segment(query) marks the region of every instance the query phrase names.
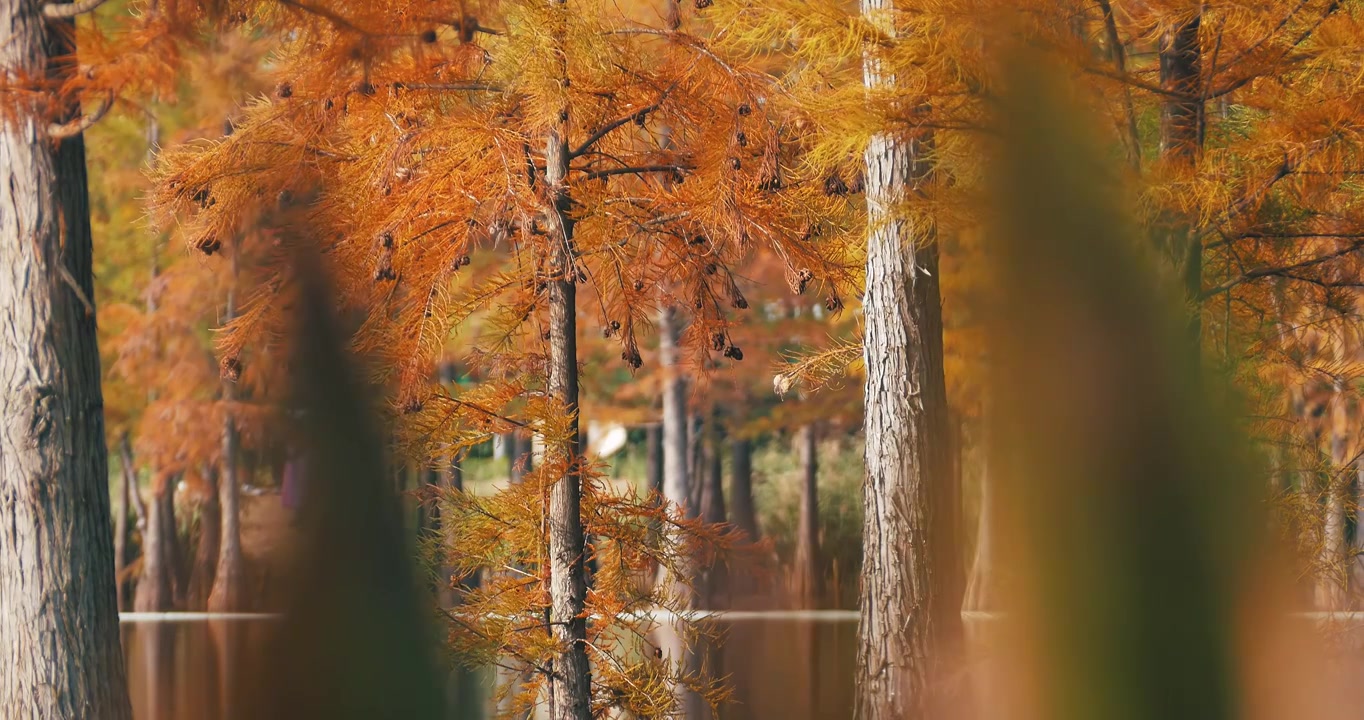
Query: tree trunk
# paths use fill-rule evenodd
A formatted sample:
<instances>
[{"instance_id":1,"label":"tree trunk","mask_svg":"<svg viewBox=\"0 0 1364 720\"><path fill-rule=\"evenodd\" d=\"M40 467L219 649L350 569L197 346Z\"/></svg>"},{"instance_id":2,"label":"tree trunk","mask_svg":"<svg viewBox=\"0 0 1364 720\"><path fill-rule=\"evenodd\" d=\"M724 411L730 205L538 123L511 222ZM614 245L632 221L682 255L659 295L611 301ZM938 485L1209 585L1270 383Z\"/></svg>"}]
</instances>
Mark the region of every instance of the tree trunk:
<instances>
[{"instance_id":1,"label":"tree trunk","mask_svg":"<svg viewBox=\"0 0 1364 720\"><path fill-rule=\"evenodd\" d=\"M709 524L724 524L727 520L722 470L723 448L723 432L717 416L713 412L705 430L702 468L701 520ZM712 562L704 571L701 583L708 608L721 608L728 593L728 576L724 562Z\"/></svg>"},{"instance_id":2,"label":"tree trunk","mask_svg":"<svg viewBox=\"0 0 1364 720\"><path fill-rule=\"evenodd\" d=\"M980 476L980 500L975 547L969 582L963 607L968 610L982 612L999 610L999 578L995 560L996 554L994 529L997 523L994 502L993 480L987 466Z\"/></svg>"},{"instance_id":3,"label":"tree trunk","mask_svg":"<svg viewBox=\"0 0 1364 720\"><path fill-rule=\"evenodd\" d=\"M148 506L147 526L143 533L142 566L134 598L134 610L140 612L164 612L173 609L175 602L174 590L176 567L178 554L175 549L177 541L174 511L174 491L178 476L163 472L152 482L152 499Z\"/></svg>"},{"instance_id":4,"label":"tree trunk","mask_svg":"<svg viewBox=\"0 0 1364 720\"><path fill-rule=\"evenodd\" d=\"M243 560L240 536L240 510L239 441L233 406L236 399L235 381L225 379L222 383L221 397L224 408L222 435L221 473L219 491L222 516L218 561L212 592L209 597L208 608L210 612L230 612L244 610L244 583ZM231 283L226 297L225 322L230 322L235 316L235 285L237 277L237 256L234 248L231 263Z\"/></svg>"},{"instance_id":5,"label":"tree trunk","mask_svg":"<svg viewBox=\"0 0 1364 720\"><path fill-rule=\"evenodd\" d=\"M120 447L120 456L124 469L124 473L131 487L131 493L130 497L138 529L145 531L147 524L147 510L140 491L136 467L130 441L126 434L121 438Z\"/></svg>"},{"instance_id":6,"label":"tree trunk","mask_svg":"<svg viewBox=\"0 0 1364 720\"><path fill-rule=\"evenodd\" d=\"M700 414L691 417L688 441L688 491L687 518L700 518L702 511L702 499L705 483L705 474L704 441L707 424Z\"/></svg>"},{"instance_id":7,"label":"tree trunk","mask_svg":"<svg viewBox=\"0 0 1364 720\"><path fill-rule=\"evenodd\" d=\"M219 484L216 470L211 470L205 473L205 479L209 485L209 494L199 507L199 534L191 576L186 608L193 610L202 610L207 608L210 594L214 584L218 560L221 530L221 508L219 496Z\"/></svg>"},{"instance_id":8,"label":"tree trunk","mask_svg":"<svg viewBox=\"0 0 1364 720\"><path fill-rule=\"evenodd\" d=\"M662 398L663 496L670 506L670 510L686 516L691 515L691 506L687 404L685 380L679 369L679 349L677 344L680 322L675 308L666 305L659 310L660 363L663 376ZM680 570L684 577L673 577L666 567L660 567L656 583L657 587L684 605L694 602L691 571L686 569ZM682 542L675 530L669 542Z\"/></svg>"},{"instance_id":9,"label":"tree trunk","mask_svg":"<svg viewBox=\"0 0 1364 720\"><path fill-rule=\"evenodd\" d=\"M664 469L662 427L657 424L651 424L646 429L646 479L648 492L662 498L664 490Z\"/></svg>"},{"instance_id":10,"label":"tree trunk","mask_svg":"<svg viewBox=\"0 0 1364 720\"><path fill-rule=\"evenodd\" d=\"M1327 481L1322 540L1319 551L1319 575L1317 593L1317 605L1320 610L1340 610L1345 609L1348 583L1345 562L1346 539L1345 534L1345 498L1348 486L1342 474L1346 470L1350 428L1343 395L1343 383L1337 380L1331 403L1331 430L1330 439L1331 465Z\"/></svg>"},{"instance_id":11,"label":"tree trunk","mask_svg":"<svg viewBox=\"0 0 1364 720\"><path fill-rule=\"evenodd\" d=\"M590 668L586 651L586 622L585 539L581 513L581 477L577 468L579 386L576 338L576 265L571 250L573 227L567 183L569 155L563 122L550 132L546 145L546 184L552 203L550 210L563 242L557 244L550 260L555 278L549 282L550 365L548 375L548 394L563 404L568 416L568 438L557 440L552 450L568 468L550 489L549 525L550 589L552 634L562 649L553 662L554 675L550 688L551 720L592 720ZM566 13L570 10L557 0L549 0L557 12Z\"/></svg>"},{"instance_id":12,"label":"tree trunk","mask_svg":"<svg viewBox=\"0 0 1364 720\"><path fill-rule=\"evenodd\" d=\"M1170 93L1165 97L1161 107L1160 154L1165 160L1177 165L1190 168L1195 164L1203 142L1205 123L1205 102L1202 97L1201 54L1200 38L1201 11L1186 22L1168 29L1161 37L1159 53L1161 87ZM1192 348L1197 354L1201 345L1202 243L1185 219L1177 219L1170 237L1170 251L1176 255L1189 308L1189 334Z\"/></svg>"},{"instance_id":13,"label":"tree trunk","mask_svg":"<svg viewBox=\"0 0 1364 720\"><path fill-rule=\"evenodd\" d=\"M126 465L121 469L118 495L119 501L114 511L114 550L116 602L119 611L123 611L127 605L125 573L128 559L127 544L130 532L129 523L131 495L134 491L129 469Z\"/></svg>"},{"instance_id":14,"label":"tree trunk","mask_svg":"<svg viewBox=\"0 0 1364 720\"><path fill-rule=\"evenodd\" d=\"M526 432L513 432L508 435L505 445L508 457L509 469L509 483L514 484L520 484L524 478L534 467L534 442L533 435Z\"/></svg>"},{"instance_id":15,"label":"tree trunk","mask_svg":"<svg viewBox=\"0 0 1364 720\"><path fill-rule=\"evenodd\" d=\"M751 443L748 439L735 437L731 442L732 475L730 497L732 504L732 523L745 534L750 541L758 541L759 535L752 485Z\"/></svg>"},{"instance_id":16,"label":"tree trunk","mask_svg":"<svg viewBox=\"0 0 1364 720\"><path fill-rule=\"evenodd\" d=\"M948 438L936 242L899 216L897 207L926 175L919 140L880 134L872 138L865 152L865 190L868 209L864 306L865 438L864 526L855 715L861 720L929 717L935 703L929 692L940 667L939 648L960 634L959 604L948 601L939 587L940 535L933 516L945 505L940 486L948 472L947 451ZM884 74L875 49L868 48L863 62L866 86L883 90L894 85L894 76ZM896 32L885 12L894 9L893 0L861 0L862 13L885 33Z\"/></svg>"},{"instance_id":17,"label":"tree trunk","mask_svg":"<svg viewBox=\"0 0 1364 720\"><path fill-rule=\"evenodd\" d=\"M47 136L46 98L12 91L0 130L0 174L5 192L0 204L0 449L0 617L0 706L8 718L82 718L96 711L109 720L130 717L118 628L109 486L92 277L92 250L83 139L78 135L61 141ZM31 0L0 0L0 25L6 29L0 60L10 85L36 81L60 85L74 68L75 47L73 23L43 18L42 3Z\"/></svg>"},{"instance_id":18,"label":"tree trunk","mask_svg":"<svg viewBox=\"0 0 1364 720\"><path fill-rule=\"evenodd\" d=\"M812 424L803 426L798 432L797 442L802 468L802 480L797 531L794 575L796 600L803 607L813 607L817 604L822 590L821 586L818 505L818 440L816 427Z\"/></svg>"}]
</instances>

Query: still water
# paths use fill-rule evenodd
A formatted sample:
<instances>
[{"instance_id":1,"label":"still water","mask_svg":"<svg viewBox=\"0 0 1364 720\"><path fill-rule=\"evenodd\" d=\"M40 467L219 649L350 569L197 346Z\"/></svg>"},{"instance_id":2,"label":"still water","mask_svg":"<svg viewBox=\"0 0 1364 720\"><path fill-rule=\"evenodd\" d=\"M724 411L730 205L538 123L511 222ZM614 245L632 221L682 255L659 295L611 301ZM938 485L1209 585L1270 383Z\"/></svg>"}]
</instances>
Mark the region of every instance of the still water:
<instances>
[{"instance_id":1,"label":"still water","mask_svg":"<svg viewBox=\"0 0 1364 720\"><path fill-rule=\"evenodd\" d=\"M721 708L720 720L822 720L848 717L852 703L856 622L756 619L718 623L721 639L709 657L714 674L728 676L735 701ZM121 627L135 720L236 720L242 716L232 701L238 696L250 660L264 641L269 621L126 622ZM449 707L452 720L483 720L490 717L493 674L460 672L451 677ZM704 712L691 720L709 720Z\"/></svg>"}]
</instances>

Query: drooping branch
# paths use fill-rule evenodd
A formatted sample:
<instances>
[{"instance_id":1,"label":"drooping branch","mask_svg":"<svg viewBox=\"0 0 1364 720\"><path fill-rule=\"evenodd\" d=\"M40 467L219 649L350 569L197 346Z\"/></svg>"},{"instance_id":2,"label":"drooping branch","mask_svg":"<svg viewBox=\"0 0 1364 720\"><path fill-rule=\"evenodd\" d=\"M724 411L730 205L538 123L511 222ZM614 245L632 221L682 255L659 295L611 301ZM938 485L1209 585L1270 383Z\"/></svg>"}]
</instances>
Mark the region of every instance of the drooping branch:
<instances>
[{"instance_id":1,"label":"drooping branch","mask_svg":"<svg viewBox=\"0 0 1364 720\"><path fill-rule=\"evenodd\" d=\"M103 118L113 106L114 95L111 90L106 95L102 102L92 113L79 116L65 123L55 123L49 124L47 132L48 136L54 139L65 139L81 134Z\"/></svg>"},{"instance_id":2,"label":"drooping branch","mask_svg":"<svg viewBox=\"0 0 1364 720\"><path fill-rule=\"evenodd\" d=\"M76 2L66 3L46 3L43 7L43 16L49 19L69 19L94 10L104 4L107 0L77 0Z\"/></svg>"}]
</instances>

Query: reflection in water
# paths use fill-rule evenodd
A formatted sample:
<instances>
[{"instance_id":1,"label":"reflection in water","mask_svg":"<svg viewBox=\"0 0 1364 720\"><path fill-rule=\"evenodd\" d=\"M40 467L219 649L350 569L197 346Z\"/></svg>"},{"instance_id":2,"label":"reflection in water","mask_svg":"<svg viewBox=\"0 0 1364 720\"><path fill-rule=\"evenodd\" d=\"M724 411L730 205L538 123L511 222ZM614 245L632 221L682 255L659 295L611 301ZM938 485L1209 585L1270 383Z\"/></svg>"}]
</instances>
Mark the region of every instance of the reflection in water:
<instances>
[{"instance_id":1,"label":"reflection in water","mask_svg":"<svg viewBox=\"0 0 1364 720\"><path fill-rule=\"evenodd\" d=\"M852 705L852 685L856 626L853 622L755 621L719 623L718 642L701 638L700 649L688 659L718 676L729 675L734 701L721 708L719 720L841 720L849 716ZM241 720L241 710L233 702L240 697L241 681L264 644L268 623L260 621L124 623L122 632L135 720ZM452 671L447 688L451 720L486 720L491 717L493 673L462 670ZM682 657L682 638L675 628L663 628L651 638L667 656ZM712 720L704 706L688 701L686 720Z\"/></svg>"}]
</instances>

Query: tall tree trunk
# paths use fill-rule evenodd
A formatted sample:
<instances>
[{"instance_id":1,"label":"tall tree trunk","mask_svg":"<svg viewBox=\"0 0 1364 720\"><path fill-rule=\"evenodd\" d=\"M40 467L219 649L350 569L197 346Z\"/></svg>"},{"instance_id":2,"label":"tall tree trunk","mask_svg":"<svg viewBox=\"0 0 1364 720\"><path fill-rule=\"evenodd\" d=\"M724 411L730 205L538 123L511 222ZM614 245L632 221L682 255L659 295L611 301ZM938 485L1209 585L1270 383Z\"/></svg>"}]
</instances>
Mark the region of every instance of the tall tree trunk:
<instances>
[{"instance_id":1,"label":"tall tree trunk","mask_svg":"<svg viewBox=\"0 0 1364 720\"><path fill-rule=\"evenodd\" d=\"M927 175L919 140L877 134L865 150L865 188L868 211L864 306L865 436L864 526L855 715L861 720L889 720L928 716L935 704L929 693L940 666L939 649L961 634L959 604L949 601L935 583L940 582L940 538L934 515L943 508L941 485L947 473L947 411L943 363L936 241L901 217L897 208ZM896 33L888 11L895 9L893 0L860 0L863 15L887 34ZM894 76L885 73L873 47L864 56L864 79L869 89L884 90L894 85Z\"/></svg>"},{"instance_id":2,"label":"tall tree trunk","mask_svg":"<svg viewBox=\"0 0 1364 720\"><path fill-rule=\"evenodd\" d=\"M0 637L0 707L9 718L73 718L99 711L101 718L122 719L130 714L118 628L109 485L92 276L92 250L83 139L78 135L61 140L47 136L46 96L10 92L4 120L0 120L0 173L5 191L0 206L0 453ZM0 72L13 85L45 80L59 86L74 69L73 24L42 17L42 3L31 0L0 0L0 26L6 29L0 48ZM66 110L73 119L80 108Z\"/></svg>"},{"instance_id":3,"label":"tall tree trunk","mask_svg":"<svg viewBox=\"0 0 1364 720\"><path fill-rule=\"evenodd\" d=\"M552 204L550 210L563 242L556 243L551 262L555 278L549 282L549 313L550 353L548 379L548 394L563 404L568 415L567 439L558 439L551 451L568 464L565 474L554 483L550 491L549 526L550 589L552 634L562 649L553 662L554 677L550 689L551 720L591 720L590 668L586 651L586 620L585 539L581 513L581 477L578 470L579 386L576 338L576 264L571 249L573 230L567 181L569 158L564 121L551 131L546 143L546 185ZM561 0L549 0L557 13L570 12Z\"/></svg>"},{"instance_id":4,"label":"tall tree trunk","mask_svg":"<svg viewBox=\"0 0 1364 720\"><path fill-rule=\"evenodd\" d=\"M129 437L125 434L121 437L119 450L121 461L124 467L124 474L130 484L131 490L130 497L138 529L145 531L147 524L147 510L140 491L135 462Z\"/></svg>"},{"instance_id":5,"label":"tall tree trunk","mask_svg":"<svg viewBox=\"0 0 1364 720\"><path fill-rule=\"evenodd\" d=\"M175 547L178 541L174 513L174 490L179 476L163 472L152 480L152 499L148 506L147 526L143 534L142 565L134 600L134 609L139 612L164 612L173 609L175 602L175 577L178 554Z\"/></svg>"},{"instance_id":6,"label":"tall tree trunk","mask_svg":"<svg viewBox=\"0 0 1364 720\"><path fill-rule=\"evenodd\" d=\"M722 467L724 442L722 429L717 414L712 412L710 421L705 428L703 456L701 467L701 519L708 524L724 524L727 520ZM698 579L704 592L707 608L721 608L728 593L728 577L725 564L721 562L712 562Z\"/></svg>"},{"instance_id":7,"label":"tall tree trunk","mask_svg":"<svg viewBox=\"0 0 1364 720\"><path fill-rule=\"evenodd\" d=\"M212 612L241 611L244 607L243 560L240 536L240 512L239 441L233 405L236 399L235 380L223 379L221 396L224 407L222 437L221 475L218 488L222 515L218 560L213 586L208 602L208 609ZM235 287L238 270L237 249L234 249L231 261L231 281L226 298L225 322L230 322L235 316Z\"/></svg>"},{"instance_id":8,"label":"tall tree trunk","mask_svg":"<svg viewBox=\"0 0 1364 720\"><path fill-rule=\"evenodd\" d=\"M699 413L690 418L688 442L688 492L687 517L699 519L702 515L702 497L705 485L705 454L704 442L708 424Z\"/></svg>"},{"instance_id":9,"label":"tall tree trunk","mask_svg":"<svg viewBox=\"0 0 1364 720\"><path fill-rule=\"evenodd\" d=\"M121 468L118 497L119 501L114 510L114 547L116 603L119 611L123 611L127 605L125 571L128 559L128 550L127 545L130 532L129 524L131 493L134 492L131 471L126 465Z\"/></svg>"},{"instance_id":10,"label":"tall tree trunk","mask_svg":"<svg viewBox=\"0 0 1364 720\"><path fill-rule=\"evenodd\" d=\"M687 413L686 382L680 371L678 341L680 321L675 308L666 305L659 310L660 363L663 377L662 395L663 495L669 505L683 515L691 515L691 488L689 466L689 419ZM685 567L679 571L684 577L673 577L666 567L660 567L657 582L657 587L685 605L695 601L690 584L693 580L691 571ZM672 541L681 542L674 531Z\"/></svg>"},{"instance_id":11,"label":"tall tree trunk","mask_svg":"<svg viewBox=\"0 0 1364 720\"><path fill-rule=\"evenodd\" d=\"M1331 465L1327 480L1322 539L1318 563L1320 573L1317 592L1317 606L1323 610L1340 610L1345 608L1348 583L1345 562L1346 539L1345 534L1345 498L1349 485L1343 476L1348 466L1349 428L1342 382L1337 379L1331 403L1331 428L1330 439Z\"/></svg>"},{"instance_id":12,"label":"tall tree trunk","mask_svg":"<svg viewBox=\"0 0 1364 720\"><path fill-rule=\"evenodd\" d=\"M818 505L818 440L816 428L812 423L802 427L798 432L797 442L802 468L802 479L795 559L795 586L796 598L802 607L814 607L818 601L822 590L821 586Z\"/></svg>"},{"instance_id":13,"label":"tall tree trunk","mask_svg":"<svg viewBox=\"0 0 1364 720\"><path fill-rule=\"evenodd\" d=\"M658 424L652 424L646 427L646 481L648 491L661 498L664 490L664 469L662 427Z\"/></svg>"},{"instance_id":14,"label":"tall tree trunk","mask_svg":"<svg viewBox=\"0 0 1364 720\"><path fill-rule=\"evenodd\" d=\"M732 523L745 534L750 541L759 540L759 534L752 485L751 443L747 438L735 437L730 442L731 449L732 473L730 496L732 507Z\"/></svg>"},{"instance_id":15,"label":"tall tree trunk","mask_svg":"<svg viewBox=\"0 0 1364 720\"><path fill-rule=\"evenodd\" d=\"M1192 168L1196 162L1203 143L1205 123L1205 103L1202 86L1200 33L1201 10L1183 23L1167 29L1161 38L1159 50L1160 79L1162 88L1170 93L1164 97L1161 109L1160 154L1166 161L1185 168ZM1189 308L1189 333L1192 351L1199 352L1201 343L1202 243L1186 219L1176 219L1170 239L1170 250L1177 259Z\"/></svg>"},{"instance_id":16,"label":"tall tree trunk","mask_svg":"<svg viewBox=\"0 0 1364 720\"><path fill-rule=\"evenodd\" d=\"M221 530L221 511L217 473L216 469L211 469L205 473L205 479L209 486L209 493L199 507L199 535L191 575L186 608L193 610L202 610L207 608L209 596L213 587L218 562Z\"/></svg>"}]
</instances>

